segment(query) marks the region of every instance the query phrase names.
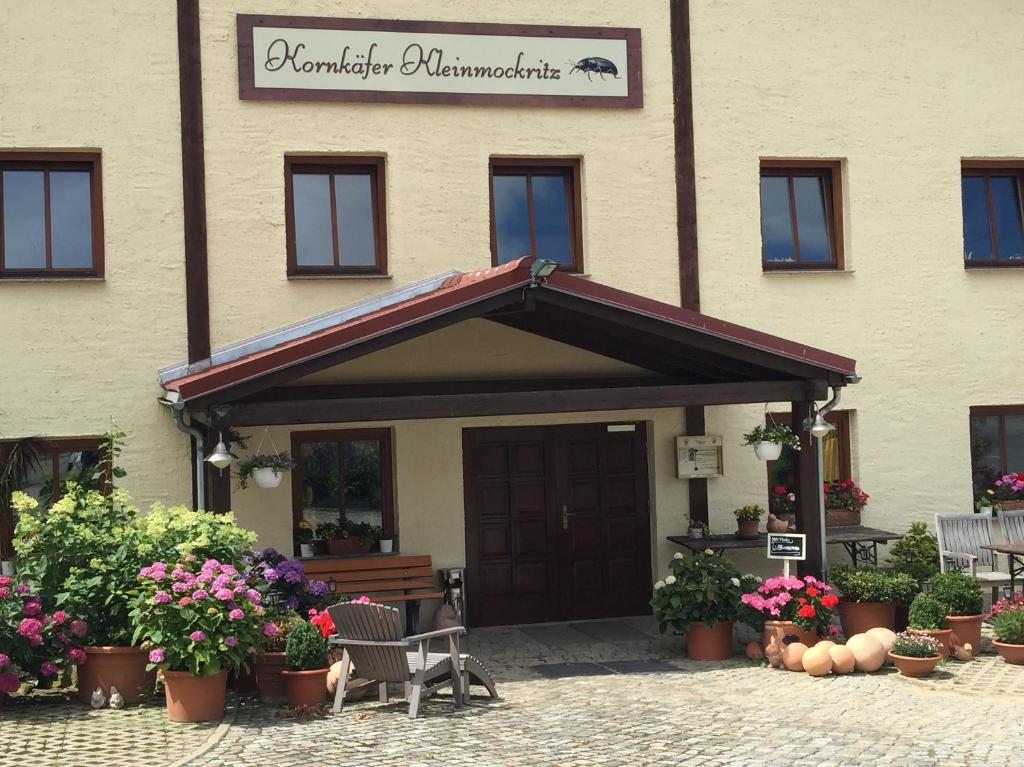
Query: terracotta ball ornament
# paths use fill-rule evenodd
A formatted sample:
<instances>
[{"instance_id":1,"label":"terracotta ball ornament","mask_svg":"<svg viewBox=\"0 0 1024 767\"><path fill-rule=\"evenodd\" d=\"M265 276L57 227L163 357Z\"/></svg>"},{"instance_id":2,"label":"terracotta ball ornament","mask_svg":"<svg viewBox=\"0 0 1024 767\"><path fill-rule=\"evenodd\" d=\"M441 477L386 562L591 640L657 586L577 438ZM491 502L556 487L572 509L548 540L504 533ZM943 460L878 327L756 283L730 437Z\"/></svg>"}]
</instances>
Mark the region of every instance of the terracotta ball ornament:
<instances>
[{"instance_id":1,"label":"terracotta ball ornament","mask_svg":"<svg viewBox=\"0 0 1024 767\"><path fill-rule=\"evenodd\" d=\"M894 645L896 638L896 633L885 627L870 628L865 633L876 638L881 642L887 653L891 651Z\"/></svg>"},{"instance_id":2,"label":"terracotta ball ornament","mask_svg":"<svg viewBox=\"0 0 1024 767\"><path fill-rule=\"evenodd\" d=\"M819 640L814 647L823 648L827 650L833 647L837 646L836 643L830 640Z\"/></svg>"},{"instance_id":3,"label":"terracotta ball ornament","mask_svg":"<svg viewBox=\"0 0 1024 767\"><path fill-rule=\"evenodd\" d=\"M854 671L856 661L854 655L848 647L841 645L835 645L827 650L832 661L832 672L836 674L847 674Z\"/></svg>"},{"instance_id":4,"label":"terracotta ball ornament","mask_svg":"<svg viewBox=\"0 0 1024 767\"><path fill-rule=\"evenodd\" d=\"M810 676L819 677L827 675L831 672L833 663L829 652L829 648L822 647L820 643L806 650L803 655L802 660L803 668Z\"/></svg>"},{"instance_id":5,"label":"terracotta ball ornament","mask_svg":"<svg viewBox=\"0 0 1024 767\"><path fill-rule=\"evenodd\" d=\"M785 646L782 657L785 667L791 671L801 671L804 669L802 660L805 653L807 652L808 648L805 644L798 642L793 642Z\"/></svg>"},{"instance_id":6,"label":"terracotta ball ornament","mask_svg":"<svg viewBox=\"0 0 1024 767\"><path fill-rule=\"evenodd\" d=\"M848 639L846 646L853 654L855 659L855 667L857 671L870 673L880 670L886 661L886 651L881 641L874 636L866 634L856 634Z\"/></svg>"},{"instance_id":7,"label":"terracotta ball ornament","mask_svg":"<svg viewBox=\"0 0 1024 767\"><path fill-rule=\"evenodd\" d=\"M753 660L764 658L764 651L763 651L760 643L756 641L751 641L746 645L745 650L746 657Z\"/></svg>"}]
</instances>

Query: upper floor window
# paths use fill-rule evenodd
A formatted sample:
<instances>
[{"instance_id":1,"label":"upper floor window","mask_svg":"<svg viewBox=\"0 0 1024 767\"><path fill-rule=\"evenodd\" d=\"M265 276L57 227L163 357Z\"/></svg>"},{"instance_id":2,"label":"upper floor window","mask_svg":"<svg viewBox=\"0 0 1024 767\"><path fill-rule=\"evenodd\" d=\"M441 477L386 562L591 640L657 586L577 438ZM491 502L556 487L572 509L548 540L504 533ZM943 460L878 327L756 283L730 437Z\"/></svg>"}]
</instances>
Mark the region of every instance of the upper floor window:
<instances>
[{"instance_id":1,"label":"upper floor window","mask_svg":"<svg viewBox=\"0 0 1024 767\"><path fill-rule=\"evenodd\" d=\"M492 264L497 265L529 255L561 263L565 271L582 272L582 248L579 162L574 160L516 160L491 159L491 238Z\"/></svg>"},{"instance_id":2,"label":"upper floor window","mask_svg":"<svg viewBox=\"0 0 1024 767\"><path fill-rule=\"evenodd\" d=\"M980 497L986 489L993 487L996 480L1007 473L1024 471L1024 405L1005 406L976 406L970 408L970 446L974 492L976 497Z\"/></svg>"},{"instance_id":3,"label":"upper floor window","mask_svg":"<svg viewBox=\"0 0 1024 767\"><path fill-rule=\"evenodd\" d=\"M1022 206L1022 184L1024 169L1002 167L986 164L965 164L962 173L962 198L965 266L1024 266L1024 210Z\"/></svg>"},{"instance_id":4,"label":"upper floor window","mask_svg":"<svg viewBox=\"0 0 1024 767\"><path fill-rule=\"evenodd\" d=\"M762 243L762 265L765 270L818 269L843 269L840 163L824 161L762 161L761 163L760 190Z\"/></svg>"},{"instance_id":5,"label":"upper floor window","mask_svg":"<svg viewBox=\"0 0 1024 767\"><path fill-rule=\"evenodd\" d=\"M99 154L91 153L0 152L0 278L25 277L66 277L103 276L102 222Z\"/></svg>"},{"instance_id":6,"label":"upper floor window","mask_svg":"<svg viewBox=\"0 0 1024 767\"><path fill-rule=\"evenodd\" d=\"M316 157L287 156L285 160L288 275L342 275L383 274L387 273L384 174L384 158Z\"/></svg>"}]
</instances>

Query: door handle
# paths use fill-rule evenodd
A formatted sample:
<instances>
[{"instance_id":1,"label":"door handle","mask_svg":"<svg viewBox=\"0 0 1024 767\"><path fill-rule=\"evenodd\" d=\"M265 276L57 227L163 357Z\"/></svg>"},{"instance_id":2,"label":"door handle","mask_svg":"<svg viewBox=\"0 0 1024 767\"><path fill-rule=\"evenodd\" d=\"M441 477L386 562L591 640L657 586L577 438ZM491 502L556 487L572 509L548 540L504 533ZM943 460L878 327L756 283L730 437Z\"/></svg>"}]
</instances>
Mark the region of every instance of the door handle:
<instances>
[{"instance_id":1,"label":"door handle","mask_svg":"<svg viewBox=\"0 0 1024 767\"><path fill-rule=\"evenodd\" d=\"M563 504L562 509L562 524L563 530L568 530L568 518L569 518L567 505Z\"/></svg>"}]
</instances>

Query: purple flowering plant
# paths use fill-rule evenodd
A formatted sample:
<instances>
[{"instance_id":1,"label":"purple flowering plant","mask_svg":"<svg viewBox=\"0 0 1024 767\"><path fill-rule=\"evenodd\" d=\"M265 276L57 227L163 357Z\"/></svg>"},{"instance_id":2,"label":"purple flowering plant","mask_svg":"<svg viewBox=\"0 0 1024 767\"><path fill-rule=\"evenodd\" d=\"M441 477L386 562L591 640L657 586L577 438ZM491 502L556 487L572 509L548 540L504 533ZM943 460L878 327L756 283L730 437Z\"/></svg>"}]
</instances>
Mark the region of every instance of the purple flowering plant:
<instances>
[{"instance_id":1,"label":"purple flowering plant","mask_svg":"<svg viewBox=\"0 0 1024 767\"><path fill-rule=\"evenodd\" d=\"M323 580L309 580L301 561L287 558L275 549L268 547L248 557L247 582L264 596L266 606L270 609L289 611L299 610L304 611L311 607L320 605L328 593L328 586Z\"/></svg>"},{"instance_id":2,"label":"purple flowering plant","mask_svg":"<svg viewBox=\"0 0 1024 767\"><path fill-rule=\"evenodd\" d=\"M137 576L141 589L132 609L132 619L136 627L132 642L149 650L149 669L158 666L167 670L187 671L197 676L219 673L223 669L247 668L249 659L256 653L268 625L273 626L266 618L261 594L249 586L244 575L233 565L210 559L200 564L197 560L173 564L156 562L142 568Z\"/></svg>"}]
</instances>

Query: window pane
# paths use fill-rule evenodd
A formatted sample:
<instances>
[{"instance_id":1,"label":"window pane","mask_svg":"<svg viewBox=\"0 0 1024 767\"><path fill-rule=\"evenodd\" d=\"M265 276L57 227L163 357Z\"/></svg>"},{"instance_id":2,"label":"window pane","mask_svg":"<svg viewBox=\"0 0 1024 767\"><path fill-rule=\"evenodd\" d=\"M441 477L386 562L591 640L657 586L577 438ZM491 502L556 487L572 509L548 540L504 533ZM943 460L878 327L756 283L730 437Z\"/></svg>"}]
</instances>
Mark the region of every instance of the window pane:
<instances>
[{"instance_id":1,"label":"window pane","mask_svg":"<svg viewBox=\"0 0 1024 767\"><path fill-rule=\"evenodd\" d=\"M975 495L979 496L987 488L991 487L996 479L1002 474L1001 467L1000 444L999 434L1000 416L971 416L970 423L972 473Z\"/></svg>"},{"instance_id":2,"label":"window pane","mask_svg":"<svg viewBox=\"0 0 1024 767\"><path fill-rule=\"evenodd\" d=\"M992 201L1000 259L1024 259L1024 233L1022 227L1018 180L1014 177L1006 176L990 177Z\"/></svg>"},{"instance_id":3,"label":"window pane","mask_svg":"<svg viewBox=\"0 0 1024 767\"><path fill-rule=\"evenodd\" d=\"M99 469L101 455L99 451L87 451L63 452L59 454L58 466L60 473L59 479L61 487L68 481L73 481L78 483L88 490L101 490L103 486L103 479Z\"/></svg>"},{"instance_id":4,"label":"window pane","mask_svg":"<svg viewBox=\"0 0 1024 767\"><path fill-rule=\"evenodd\" d=\"M381 448L379 440L361 440L343 443L345 486L345 516L349 521L366 523L376 526L383 526L381 467Z\"/></svg>"},{"instance_id":5,"label":"window pane","mask_svg":"<svg viewBox=\"0 0 1024 767\"><path fill-rule=\"evenodd\" d=\"M536 229L537 257L565 264L572 264L572 255L570 241L569 209L567 200L569 181L565 176L533 175L532 180L532 196Z\"/></svg>"},{"instance_id":6,"label":"window pane","mask_svg":"<svg viewBox=\"0 0 1024 767\"><path fill-rule=\"evenodd\" d=\"M525 176L493 175L492 181L496 244L498 263L504 263L531 254L530 235Z\"/></svg>"},{"instance_id":7,"label":"window pane","mask_svg":"<svg viewBox=\"0 0 1024 767\"><path fill-rule=\"evenodd\" d=\"M763 260L769 262L785 262L794 260L794 253L787 178L778 176L761 176L761 222L763 246Z\"/></svg>"},{"instance_id":8,"label":"window pane","mask_svg":"<svg viewBox=\"0 0 1024 767\"><path fill-rule=\"evenodd\" d=\"M795 176L793 180L795 201L797 210L797 223L800 258L801 262L829 263L833 261L825 206L824 187L825 179L821 177Z\"/></svg>"},{"instance_id":9,"label":"window pane","mask_svg":"<svg viewBox=\"0 0 1024 767\"><path fill-rule=\"evenodd\" d=\"M367 174L339 174L334 177L340 262L346 266L374 266L376 262L371 176Z\"/></svg>"},{"instance_id":10,"label":"window pane","mask_svg":"<svg viewBox=\"0 0 1024 767\"><path fill-rule=\"evenodd\" d=\"M987 260L993 258L984 178L976 176L963 176L962 181L962 196L964 243L964 256L966 260Z\"/></svg>"},{"instance_id":11,"label":"window pane","mask_svg":"<svg viewBox=\"0 0 1024 767\"><path fill-rule=\"evenodd\" d=\"M1024 415L1006 415L1005 420L1007 465L1005 469L1009 472L1019 472L1024 471Z\"/></svg>"},{"instance_id":12,"label":"window pane","mask_svg":"<svg viewBox=\"0 0 1024 767\"><path fill-rule=\"evenodd\" d=\"M333 237L330 204L330 176L323 174L302 174L292 175L293 193L293 216L294 220L296 261L299 266L318 266L333 265L334 261L332 238Z\"/></svg>"},{"instance_id":13,"label":"window pane","mask_svg":"<svg viewBox=\"0 0 1024 767\"><path fill-rule=\"evenodd\" d=\"M42 171L3 171L4 257L5 267L9 269L41 269L46 267L45 250L45 228L44 175Z\"/></svg>"},{"instance_id":14,"label":"window pane","mask_svg":"<svg viewBox=\"0 0 1024 767\"><path fill-rule=\"evenodd\" d=\"M50 173L51 237L51 250L52 266L56 268L88 268L92 266L92 236L90 174L85 171L55 171Z\"/></svg>"},{"instance_id":15,"label":"window pane","mask_svg":"<svg viewBox=\"0 0 1024 767\"><path fill-rule=\"evenodd\" d=\"M314 526L328 522L337 522L340 518L340 493L338 445L334 442L306 443L301 445L300 459L303 477L302 516Z\"/></svg>"}]
</instances>

